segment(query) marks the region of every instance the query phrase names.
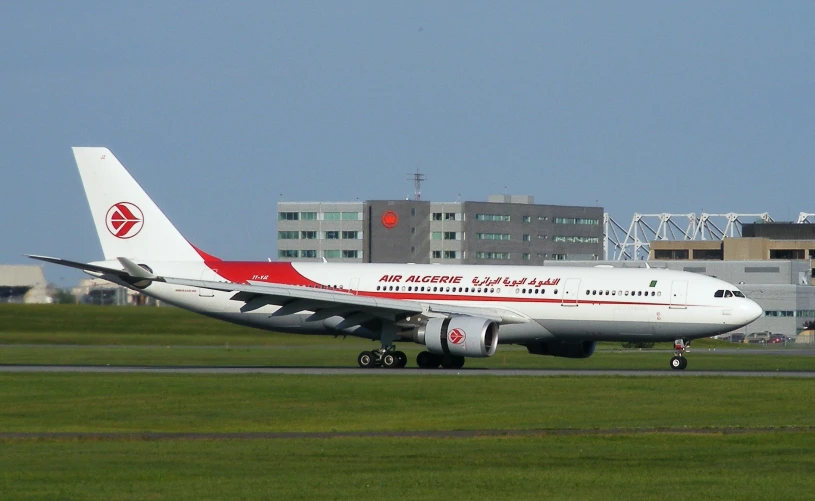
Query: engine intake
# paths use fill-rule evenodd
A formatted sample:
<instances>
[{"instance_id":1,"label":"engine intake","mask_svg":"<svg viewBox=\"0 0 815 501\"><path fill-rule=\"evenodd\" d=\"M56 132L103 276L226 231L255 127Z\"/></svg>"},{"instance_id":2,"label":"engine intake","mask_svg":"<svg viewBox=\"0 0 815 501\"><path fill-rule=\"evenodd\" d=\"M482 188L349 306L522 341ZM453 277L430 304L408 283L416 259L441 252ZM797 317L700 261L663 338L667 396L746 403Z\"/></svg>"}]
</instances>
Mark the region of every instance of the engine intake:
<instances>
[{"instance_id":1,"label":"engine intake","mask_svg":"<svg viewBox=\"0 0 815 501\"><path fill-rule=\"evenodd\" d=\"M536 342L525 345L529 353L534 354L570 358L589 358L593 353L597 344L593 341L537 341Z\"/></svg>"},{"instance_id":2,"label":"engine intake","mask_svg":"<svg viewBox=\"0 0 815 501\"><path fill-rule=\"evenodd\" d=\"M450 318L431 318L423 328L419 330L416 341L425 345L431 353L442 355L446 354L467 357L485 358L494 355L497 348L499 327L497 323L485 318L465 316L454 316Z\"/></svg>"}]
</instances>

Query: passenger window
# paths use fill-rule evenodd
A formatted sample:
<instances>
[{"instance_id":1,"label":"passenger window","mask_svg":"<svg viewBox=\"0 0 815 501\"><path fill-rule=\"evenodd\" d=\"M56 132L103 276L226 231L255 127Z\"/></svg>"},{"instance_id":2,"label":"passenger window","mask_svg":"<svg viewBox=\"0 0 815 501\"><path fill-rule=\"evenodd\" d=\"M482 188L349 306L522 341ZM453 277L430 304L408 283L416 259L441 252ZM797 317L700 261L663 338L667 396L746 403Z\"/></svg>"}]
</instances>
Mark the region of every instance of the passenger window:
<instances>
[{"instance_id":1,"label":"passenger window","mask_svg":"<svg viewBox=\"0 0 815 501\"><path fill-rule=\"evenodd\" d=\"M586 290L586 295L590 295L590 290Z\"/></svg>"},{"instance_id":2,"label":"passenger window","mask_svg":"<svg viewBox=\"0 0 815 501\"><path fill-rule=\"evenodd\" d=\"M616 291L611 291L611 295L613 296L616 295Z\"/></svg>"}]
</instances>

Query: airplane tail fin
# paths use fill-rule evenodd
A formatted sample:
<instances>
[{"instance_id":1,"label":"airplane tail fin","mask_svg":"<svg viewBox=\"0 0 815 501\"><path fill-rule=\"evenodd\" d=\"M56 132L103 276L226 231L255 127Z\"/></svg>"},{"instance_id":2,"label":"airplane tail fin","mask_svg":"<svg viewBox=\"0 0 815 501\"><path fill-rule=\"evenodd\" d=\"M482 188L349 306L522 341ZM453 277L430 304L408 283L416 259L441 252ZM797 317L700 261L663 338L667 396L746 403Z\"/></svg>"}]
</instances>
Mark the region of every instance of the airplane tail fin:
<instances>
[{"instance_id":1,"label":"airplane tail fin","mask_svg":"<svg viewBox=\"0 0 815 501\"><path fill-rule=\"evenodd\" d=\"M103 147L74 147L73 151L106 261L122 258L169 261L201 261L212 258L198 250L186 240L124 167L108 149Z\"/></svg>"}]
</instances>

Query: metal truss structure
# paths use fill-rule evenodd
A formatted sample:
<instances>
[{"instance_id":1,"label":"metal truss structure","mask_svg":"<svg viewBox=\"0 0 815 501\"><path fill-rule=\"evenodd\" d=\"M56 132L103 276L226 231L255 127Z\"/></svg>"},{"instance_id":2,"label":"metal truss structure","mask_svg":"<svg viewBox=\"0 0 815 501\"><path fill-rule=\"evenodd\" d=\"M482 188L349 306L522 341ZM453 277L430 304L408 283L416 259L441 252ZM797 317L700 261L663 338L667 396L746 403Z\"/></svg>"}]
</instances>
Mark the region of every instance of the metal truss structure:
<instances>
[{"instance_id":1,"label":"metal truss structure","mask_svg":"<svg viewBox=\"0 0 815 501\"><path fill-rule=\"evenodd\" d=\"M751 222L774 222L767 212L751 214L737 213L721 213L717 214L703 213L698 216L694 213L682 214L663 213L659 214L635 214L626 229L607 214L604 214L604 260L647 260L650 252L650 242L656 240L721 240L727 237L740 237L742 233L742 219L749 218ZM808 216L815 218L815 214L800 213L798 223L810 223Z\"/></svg>"}]
</instances>

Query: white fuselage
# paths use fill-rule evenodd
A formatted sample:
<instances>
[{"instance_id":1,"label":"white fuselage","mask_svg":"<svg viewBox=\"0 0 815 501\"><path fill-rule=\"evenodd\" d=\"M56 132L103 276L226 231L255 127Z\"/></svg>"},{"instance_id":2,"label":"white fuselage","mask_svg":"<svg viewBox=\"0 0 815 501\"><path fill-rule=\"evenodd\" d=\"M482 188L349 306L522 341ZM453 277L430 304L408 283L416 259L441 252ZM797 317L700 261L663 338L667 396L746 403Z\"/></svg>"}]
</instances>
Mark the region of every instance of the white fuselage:
<instances>
[{"instance_id":1,"label":"white fuselage","mask_svg":"<svg viewBox=\"0 0 815 501\"><path fill-rule=\"evenodd\" d=\"M531 321L500 326L500 343L522 343L533 339L662 341L707 337L737 329L751 322L762 314L762 309L727 282L698 274L660 269L616 269L605 267L563 267L308 263L231 262L225 261L189 262L145 262L158 275L199 280L296 286L330 290L340 299L349 294L371 297L485 308L494 307L511 311ZM234 293L155 282L143 291L150 296L193 311L228 321L277 331L312 334L337 334L331 319L310 320L310 311L272 316L281 307L271 304L249 311L241 311L245 302L233 300ZM356 329L348 334L377 339L378 333ZM727 296L716 297L716 291L729 291Z\"/></svg>"}]
</instances>

